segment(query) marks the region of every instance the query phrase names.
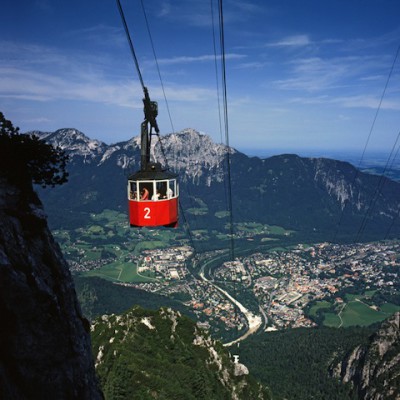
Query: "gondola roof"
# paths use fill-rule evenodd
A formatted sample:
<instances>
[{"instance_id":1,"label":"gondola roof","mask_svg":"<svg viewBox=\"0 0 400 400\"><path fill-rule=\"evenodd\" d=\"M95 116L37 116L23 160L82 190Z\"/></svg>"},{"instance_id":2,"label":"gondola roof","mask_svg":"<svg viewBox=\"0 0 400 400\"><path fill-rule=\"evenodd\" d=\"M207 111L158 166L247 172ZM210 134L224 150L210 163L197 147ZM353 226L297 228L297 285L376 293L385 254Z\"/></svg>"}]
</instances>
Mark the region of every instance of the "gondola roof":
<instances>
[{"instance_id":1,"label":"gondola roof","mask_svg":"<svg viewBox=\"0 0 400 400\"><path fill-rule=\"evenodd\" d=\"M129 175L128 179L133 181L148 180L162 180L177 179L178 175L162 169L161 164L157 163L148 163L146 170L141 170Z\"/></svg>"}]
</instances>

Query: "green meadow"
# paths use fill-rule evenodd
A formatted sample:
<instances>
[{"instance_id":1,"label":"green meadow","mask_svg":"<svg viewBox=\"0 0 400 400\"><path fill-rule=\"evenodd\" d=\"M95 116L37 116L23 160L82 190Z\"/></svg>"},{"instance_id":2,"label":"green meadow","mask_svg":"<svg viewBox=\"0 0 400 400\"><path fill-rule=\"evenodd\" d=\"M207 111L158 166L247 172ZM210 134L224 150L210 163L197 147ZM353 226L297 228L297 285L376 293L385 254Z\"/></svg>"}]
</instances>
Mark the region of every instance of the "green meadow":
<instances>
[{"instance_id":1,"label":"green meadow","mask_svg":"<svg viewBox=\"0 0 400 400\"><path fill-rule=\"evenodd\" d=\"M146 276L143 274L138 275L137 269L137 265L134 263L127 263L113 262L102 267L102 268L89 271L82 274L82 276L92 277L94 276L106 279L112 281L116 281L126 283L151 282L155 280L155 278L150 276Z\"/></svg>"},{"instance_id":2,"label":"green meadow","mask_svg":"<svg viewBox=\"0 0 400 400\"><path fill-rule=\"evenodd\" d=\"M386 314L373 308L359 300L354 300L347 303L339 315L341 316L342 325L340 326L346 327L358 325L359 326L367 326L380 321L384 320L388 316Z\"/></svg>"},{"instance_id":3,"label":"green meadow","mask_svg":"<svg viewBox=\"0 0 400 400\"><path fill-rule=\"evenodd\" d=\"M145 229L131 228L128 223L126 214L111 210L105 210L98 214L91 214L91 223L74 231L58 230L54 233L61 246L64 253L68 259L78 264L83 263L86 267L92 263L94 268L89 271L76 272L83 276L97 276L108 280L128 283L154 281L154 273L144 272L138 275L136 262L133 258L145 250L151 250L179 244L176 240L179 231L171 229ZM96 261L107 260L106 266Z\"/></svg>"},{"instance_id":4,"label":"green meadow","mask_svg":"<svg viewBox=\"0 0 400 400\"><path fill-rule=\"evenodd\" d=\"M344 303L336 304L334 312L328 311L324 312L324 309L331 309L334 303L329 301L319 301L311 308L309 313L311 317L316 317L319 310L323 315L323 325L330 327L366 326L382 321L387 318L395 312L400 310L400 306L390 303L386 303L379 307L368 304L363 300L370 299L374 292L370 291L363 294L348 294L345 296Z\"/></svg>"},{"instance_id":5,"label":"green meadow","mask_svg":"<svg viewBox=\"0 0 400 400\"><path fill-rule=\"evenodd\" d=\"M332 304L328 301L317 301L315 305L310 309L310 314L312 317L316 317L319 310L326 309L330 308Z\"/></svg>"}]
</instances>

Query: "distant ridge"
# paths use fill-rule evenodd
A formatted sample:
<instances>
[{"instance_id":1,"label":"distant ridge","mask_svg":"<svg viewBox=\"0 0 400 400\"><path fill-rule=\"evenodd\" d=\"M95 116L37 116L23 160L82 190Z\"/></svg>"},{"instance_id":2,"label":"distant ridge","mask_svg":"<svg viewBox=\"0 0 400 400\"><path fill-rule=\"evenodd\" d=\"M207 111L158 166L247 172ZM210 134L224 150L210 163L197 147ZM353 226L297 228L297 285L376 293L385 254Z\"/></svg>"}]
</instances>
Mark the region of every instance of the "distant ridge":
<instances>
[{"instance_id":1,"label":"distant ridge","mask_svg":"<svg viewBox=\"0 0 400 400\"><path fill-rule=\"evenodd\" d=\"M293 154L285 154L263 159L247 156L230 147L234 221L252 221L285 227L306 235L315 235L328 240L337 229L340 236L349 240L354 239L366 215L367 219L361 239L383 239L391 226L390 234L397 235L400 231L397 221L399 212L400 184L389 179L356 171L355 167L346 162L322 158L303 158ZM69 166L70 182L54 191L40 192L54 224L61 224L54 210L60 210L96 212L108 208L126 211L126 175L139 168L140 150L140 138L109 145L89 138L75 129L61 129L51 133L33 132L51 143L62 146L71 157ZM181 183L181 199L184 209L192 209L195 199L199 199L203 205L201 215L196 215L196 226L211 228L225 223L222 219L215 218L215 213L226 210L224 182L226 178L226 146L214 143L208 135L200 133L193 129L187 129L181 132L171 134L161 137L168 166L179 174ZM158 142L154 139L152 153L155 160L166 163Z\"/></svg>"}]
</instances>

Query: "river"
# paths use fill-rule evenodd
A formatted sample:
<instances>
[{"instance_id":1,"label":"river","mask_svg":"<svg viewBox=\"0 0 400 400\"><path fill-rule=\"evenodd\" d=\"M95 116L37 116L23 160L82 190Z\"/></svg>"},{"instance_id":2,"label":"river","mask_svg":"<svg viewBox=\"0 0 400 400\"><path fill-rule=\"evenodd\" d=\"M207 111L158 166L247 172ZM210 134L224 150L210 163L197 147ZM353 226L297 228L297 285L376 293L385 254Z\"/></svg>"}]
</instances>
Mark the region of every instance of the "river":
<instances>
[{"instance_id":1,"label":"river","mask_svg":"<svg viewBox=\"0 0 400 400\"><path fill-rule=\"evenodd\" d=\"M263 321L261 316L254 314L246 308L239 302L229 294L229 293L218 286L213 282L206 278L204 273L204 269L205 263L201 268L199 275L204 281L211 285L219 291L234 304L238 307L238 308L244 315L248 322L248 329L243 335L236 339L230 342L222 344L226 347L231 346L245 339L249 336L256 332L261 326Z\"/></svg>"}]
</instances>

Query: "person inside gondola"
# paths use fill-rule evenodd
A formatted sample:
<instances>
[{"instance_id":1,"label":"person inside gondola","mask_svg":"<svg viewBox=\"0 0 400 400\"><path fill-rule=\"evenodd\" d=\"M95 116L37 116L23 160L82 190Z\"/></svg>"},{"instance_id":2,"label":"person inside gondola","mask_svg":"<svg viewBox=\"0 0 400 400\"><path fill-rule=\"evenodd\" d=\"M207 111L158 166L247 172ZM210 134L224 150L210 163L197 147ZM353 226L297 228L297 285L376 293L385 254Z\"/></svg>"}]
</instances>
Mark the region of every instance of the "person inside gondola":
<instances>
[{"instance_id":1,"label":"person inside gondola","mask_svg":"<svg viewBox=\"0 0 400 400\"><path fill-rule=\"evenodd\" d=\"M141 200L148 200L149 198L149 192L147 188L143 188L141 192Z\"/></svg>"},{"instance_id":2,"label":"person inside gondola","mask_svg":"<svg viewBox=\"0 0 400 400\"><path fill-rule=\"evenodd\" d=\"M158 197L157 200L162 199L166 199L166 191L167 185L166 187L166 182L157 182L157 193Z\"/></svg>"},{"instance_id":3,"label":"person inside gondola","mask_svg":"<svg viewBox=\"0 0 400 400\"><path fill-rule=\"evenodd\" d=\"M130 184L129 199L132 200L137 200L137 187L136 183L132 182Z\"/></svg>"},{"instance_id":4,"label":"person inside gondola","mask_svg":"<svg viewBox=\"0 0 400 400\"><path fill-rule=\"evenodd\" d=\"M152 196L151 200L155 201L159 200L160 196L160 192L158 191Z\"/></svg>"},{"instance_id":5,"label":"person inside gondola","mask_svg":"<svg viewBox=\"0 0 400 400\"><path fill-rule=\"evenodd\" d=\"M166 193L166 197L169 199L172 198L174 194L173 195L173 191L169 186Z\"/></svg>"}]
</instances>

